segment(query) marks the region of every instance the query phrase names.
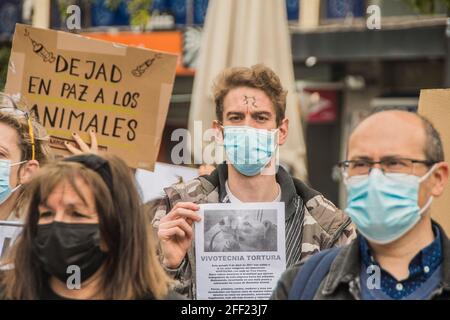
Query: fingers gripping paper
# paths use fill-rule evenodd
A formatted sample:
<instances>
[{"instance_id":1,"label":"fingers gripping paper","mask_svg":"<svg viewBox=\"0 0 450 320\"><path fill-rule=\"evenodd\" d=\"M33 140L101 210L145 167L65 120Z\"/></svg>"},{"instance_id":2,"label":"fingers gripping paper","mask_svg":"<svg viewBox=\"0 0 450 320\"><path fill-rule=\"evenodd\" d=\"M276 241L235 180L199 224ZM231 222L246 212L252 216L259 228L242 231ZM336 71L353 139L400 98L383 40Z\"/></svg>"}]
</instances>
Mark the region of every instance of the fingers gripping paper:
<instances>
[{"instance_id":1,"label":"fingers gripping paper","mask_svg":"<svg viewBox=\"0 0 450 320\"><path fill-rule=\"evenodd\" d=\"M67 154L64 142L72 141L71 132L79 132L88 142L88 132L93 129L97 134L100 151L107 151L123 158L130 167L153 170L157 157L174 81L177 56L141 48L124 46L100 40L96 40L65 32L35 28L17 23L14 37L5 91L23 98L45 127L51 136L51 147L59 154Z\"/></svg>"}]
</instances>

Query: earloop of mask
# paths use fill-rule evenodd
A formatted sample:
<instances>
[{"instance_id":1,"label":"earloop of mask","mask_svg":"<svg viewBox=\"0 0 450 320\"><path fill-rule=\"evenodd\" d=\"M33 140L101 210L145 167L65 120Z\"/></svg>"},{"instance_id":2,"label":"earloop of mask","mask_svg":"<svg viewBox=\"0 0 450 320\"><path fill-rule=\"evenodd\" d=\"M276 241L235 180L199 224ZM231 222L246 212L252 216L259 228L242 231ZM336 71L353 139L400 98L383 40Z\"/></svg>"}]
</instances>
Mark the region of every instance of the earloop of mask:
<instances>
[{"instance_id":1,"label":"earloop of mask","mask_svg":"<svg viewBox=\"0 0 450 320\"><path fill-rule=\"evenodd\" d=\"M420 209L419 214L421 215L429 209L433 200L433 196L430 196L425 205ZM419 181L420 183L424 181L429 178L436 168L438 164L434 164L430 170L423 176L421 177Z\"/></svg>"},{"instance_id":2,"label":"earloop of mask","mask_svg":"<svg viewBox=\"0 0 450 320\"><path fill-rule=\"evenodd\" d=\"M11 164L10 165L11 167L14 166L20 165L24 163L28 162L28 160L25 160Z\"/></svg>"},{"instance_id":3,"label":"earloop of mask","mask_svg":"<svg viewBox=\"0 0 450 320\"><path fill-rule=\"evenodd\" d=\"M420 178L419 182L421 183L422 182L429 178L436 168L437 166L437 164L434 164L426 174Z\"/></svg>"},{"instance_id":4,"label":"earloop of mask","mask_svg":"<svg viewBox=\"0 0 450 320\"><path fill-rule=\"evenodd\" d=\"M11 166L14 166L23 164L28 162L27 160L24 160L19 162L9 165ZM21 187L23 185L20 183L18 185L11 190L11 193L13 193ZM18 177L19 181L19 182L21 181L20 180ZM18 175L19 177L19 172Z\"/></svg>"},{"instance_id":5,"label":"earloop of mask","mask_svg":"<svg viewBox=\"0 0 450 320\"><path fill-rule=\"evenodd\" d=\"M15 192L17 190L22 186L22 184L18 184L17 186L12 189L11 190L11 194Z\"/></svg>"}]
</instances>

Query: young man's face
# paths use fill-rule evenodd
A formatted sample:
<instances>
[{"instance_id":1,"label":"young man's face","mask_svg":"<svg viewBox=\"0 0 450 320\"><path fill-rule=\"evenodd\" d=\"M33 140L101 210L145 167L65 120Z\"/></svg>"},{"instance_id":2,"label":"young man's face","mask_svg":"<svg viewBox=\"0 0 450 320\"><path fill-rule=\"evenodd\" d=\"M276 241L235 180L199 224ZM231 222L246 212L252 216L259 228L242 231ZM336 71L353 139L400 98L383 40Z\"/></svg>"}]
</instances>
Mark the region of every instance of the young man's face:
<instances>
[{"instance_id":1,"label":"young man's face","mask_svg":"<svg viewBox=\"0 0 450 320\"><path fill-rule=\"evenodd\" d=\"M275 106L265 92L259 89L247 87L239 87L229 91L225 97L223 103L223 126L248 126L260 129L276 129L277 127ZM283 145L287 137L288 127L288 119L283 119L279 127L279 145Z\"/></svg>"}]
</instances>

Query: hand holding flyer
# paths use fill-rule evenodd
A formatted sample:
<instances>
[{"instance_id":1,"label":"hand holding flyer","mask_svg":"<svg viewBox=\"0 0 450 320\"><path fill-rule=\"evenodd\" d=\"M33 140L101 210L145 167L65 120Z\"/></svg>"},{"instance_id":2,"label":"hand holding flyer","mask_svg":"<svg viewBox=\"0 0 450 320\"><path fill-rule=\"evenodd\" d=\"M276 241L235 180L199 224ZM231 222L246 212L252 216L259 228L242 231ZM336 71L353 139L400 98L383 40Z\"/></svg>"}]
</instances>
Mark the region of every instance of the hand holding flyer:
<instances>
[{"instance_id":1,"label":"hand holding flyer","mask_svg":"<svg viewBox=\"0 0 450 320\"><path fill-rule=\"evenodd\" d=\"M198 205L190 202L179 202L174 207L167 215L161 218L158 230L158 236L160 240L162 254L163 256L163 264L170 268L176 268L179 266L192 244L193 238L193 234L192 225L194 221L199 221L200 218L196 212L198 209Z\"/></svg>"}]
</instances>

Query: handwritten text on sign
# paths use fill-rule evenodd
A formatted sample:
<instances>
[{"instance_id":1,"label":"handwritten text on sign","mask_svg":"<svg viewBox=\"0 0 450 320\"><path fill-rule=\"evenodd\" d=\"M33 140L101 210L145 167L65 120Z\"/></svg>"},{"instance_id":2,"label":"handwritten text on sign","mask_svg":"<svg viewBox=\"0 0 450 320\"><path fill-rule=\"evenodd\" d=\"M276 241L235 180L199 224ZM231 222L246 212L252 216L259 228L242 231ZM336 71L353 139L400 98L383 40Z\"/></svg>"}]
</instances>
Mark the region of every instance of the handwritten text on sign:
<instances>
[{"instance_id":1,"label":"handwritten text on sign","mask_svg":"<svg viewBox=\"0 0 450 320\"><path fill-rule=\"evenodd\" d=\"M141 48L129 47L58 31L39 29L17 24L14 37L6 88L7 93L23 96L51 136L51 146L60 153L65 154L64 141L72 141L71 132L80 132L86 136L90 130L97 132L100 148L116 154L126 160L130 166L152 170L158 153L174 80L177 56Z\"/></svg>"}]
</instances>

